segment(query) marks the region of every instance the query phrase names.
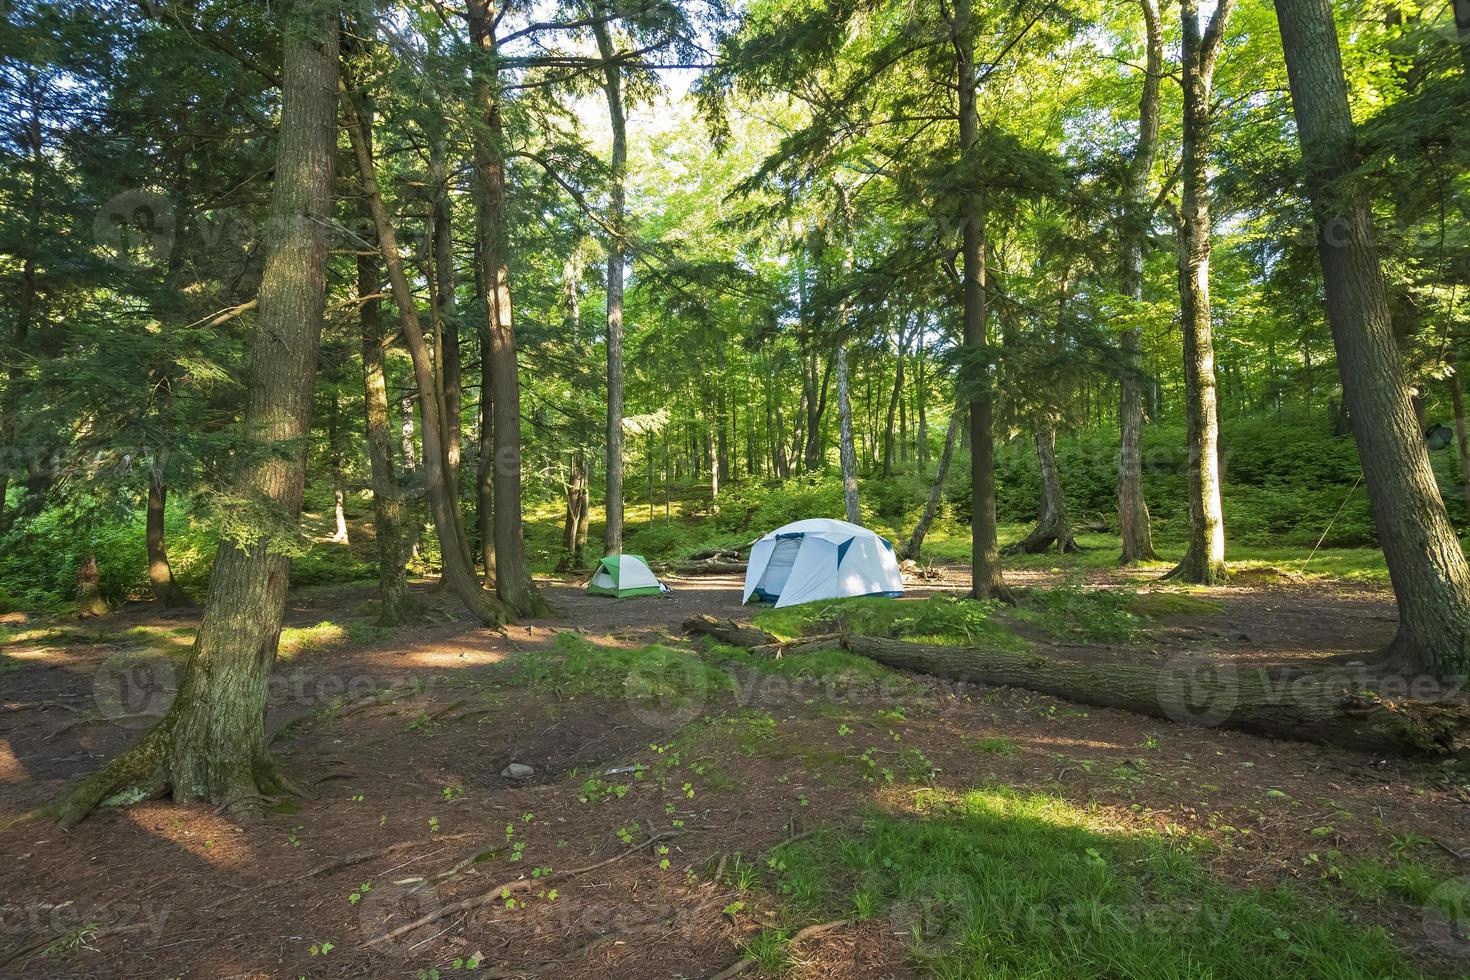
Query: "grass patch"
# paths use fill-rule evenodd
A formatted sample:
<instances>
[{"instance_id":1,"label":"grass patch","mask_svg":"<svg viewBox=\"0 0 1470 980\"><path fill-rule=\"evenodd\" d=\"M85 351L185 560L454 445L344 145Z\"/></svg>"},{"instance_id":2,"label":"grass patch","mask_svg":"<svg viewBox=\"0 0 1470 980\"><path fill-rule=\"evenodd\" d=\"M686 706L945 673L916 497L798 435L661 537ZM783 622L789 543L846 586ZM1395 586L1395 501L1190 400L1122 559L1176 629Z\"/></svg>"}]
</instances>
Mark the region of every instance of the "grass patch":
<instances>
[{"instance_id":1,"label":"grass patch","mask_svg":"<svg viewBox=\"0 0 1470 980\"><path fill-rule=\"evenodd\" d=\"M720 665L736 665L750 669L762 675L793 679L820 680L846 684L876 683L888 678L896 678L901 676L872 660L840 649L825 649L808 652L797 651L780 658L756 654L743 648L710 642L704 652L704 658L709 662Z\"/></svg>"},{"instance_id":2,"label":"grass patch","mask_svg":"<svg viewBox=\"0 0 1470 980\"><path fill-rule=\"evenodd\" d=\"M1420 908L1432 908L1459 927L1458 939L1470 940L1470 879L1449 877L1418 861L1403 858L1386 862L1363 860L1330 866L1326 876L1335 879L1355 896L1373 901L1394 900Z\"/></svg>"},{"instance_id":3,"label":"grass patch","mask_svg":"<svg viewBox=\"0 0 1470 980\"><path fill-rule=\"evenodd\" d=\"M312 626L304 627L286 627L281 630L278 652L278 656L283 659L290 659L303 654L319 653L342 645L348 641L349 635L348 629L337 623L330 621L323 621Z\"/></svg>"},{"instance_id":4,"label":"grass patch","mask_svg":"<svg viewBox=\"0 0 1470 980\"><path fill-rule=\"evenodd\" d=\"M653 644L634 648L596 644L573 632L559 632L552 647L529 650L517 654L510 662L511 684L553 691L565 696L627 697L677 705L708 697L734 686L730 676L692 651Z\"/></svg>"},{"instance_id":5,"label":"grass patch","mask_svg":"<svg viewBox=\"0 0 1470 980\"><path fill-rule=\"evenodd\" d=\"M977 739L970 743L971 748L978 753L1011 757L1017 756L1019 750L1013 740L1006 736L990 736Z\"/></svg>"},{"instance_id":6,"label":"grass patch","mask_svg":"<svg viewBox=\"0 0 1470 980\"><path fill-rule=\"evenodd\" d=\"M840 629L863 635L904 639L916 642L956 645L970 645L1017 651L1025 649L1027 644L1003 625L995 616L999 604L938 595L917 599L904 600L881 597L862 597L817 601L789 607L763 610L756 615L754 624L784 640L794 639L804 634L827 632Z\"/></svg>"},{"instance_id":7,"label":"grass patch","mask_svg":"<svg viewBox=\"0 0 1470 980\"><path fill-rule=\"evenodd\" d=\"M874 815L859 832L830 832L775 850L770 861L772 885L788 902L792 921L817 921L844 916L886 919L909 940L913 957L931 976L956 978L1255 976L1416 977L1381 930L1347 922L1332 909L1312 905L1297 888L1241 891L1214 879L1185 846L1146 834L1129 835L1057 797L990 788L954 796L931 790L918 795L918 816Z\"/></svg>"},{"instance_id":8,"label":"grass patch","mask_svg":"<svg viewBox=\"0 0 1470 980\"><path fill-rule=\"evenodd\" d=\"M1185 592L1165 591L1148 591L1135 594L1128 608L1135 615L1151 619L1175 616L1205 616L1218 615L1224 611L1224 604L1217 600Z\"/></svg>"}]
</instances>

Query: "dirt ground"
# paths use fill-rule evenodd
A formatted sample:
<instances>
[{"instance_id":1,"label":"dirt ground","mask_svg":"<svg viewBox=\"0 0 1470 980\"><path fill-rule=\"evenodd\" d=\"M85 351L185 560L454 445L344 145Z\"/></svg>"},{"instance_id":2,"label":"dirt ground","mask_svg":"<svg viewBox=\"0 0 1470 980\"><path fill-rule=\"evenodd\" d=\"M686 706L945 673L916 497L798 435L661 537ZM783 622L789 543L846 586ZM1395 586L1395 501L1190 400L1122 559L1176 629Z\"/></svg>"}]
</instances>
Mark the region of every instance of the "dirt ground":
<instances>
[{"instance_id":1,"label":"dirt ground","mask_svg":"<svg viewBox=\"0 0 1470 980\"><path fill-rule=\"evenodd\" d=\"M904 744L923 749L939 786L960 788L996 783L1044 791L1115 814L1120 826L1198 834L1221 843L1208 853L1218 874L1248 887L1321 877L1321 851L1385 858L1410 833L1421 843L1419 859L1449 874L1467 874L1470 794L1441 767L1170 723L1024 692L917 679L900 689L862 690L742 679L712 702L660 711L619 696L580 697L508 683L514 653L548 646L565 629L618 645L679 641L679 624L691 614L741 615L737 579L671 579L671 596L622 602L586 596L571 581L543 581L557 615L493 632L462 619L448 596L417 587L436 623L295 656L276 665L268 718L278 759L308 794L255 821L157 801L105 809L67 834L33 821L0 835L0 977L417 977L476 956L481 977L709 977L741 958L739 942L778 920L775 899L739 891L732 870L818 825L847 823L875 804L902 811L909 788L845 780L822 770L837 722L881 737L880 710L902 706ZM101 641L7 647L13 666L0 675L0 820L37 806L128 744L168 702L168 661L130 649L125 633L137 626L188 628L198 612L162 617L140 604L89 625ZM1219 615L1160 623L1119 656L1158 658L1200 652L1242 663L1298 661L1370 651L1393 636L1393 596L1370 585L1242 581L1215 591ZM840 925L800 943L797 977L910 977L903 940L885 920ZM1426 911L1387 903L1361 911L1428 971L1470 976L1470 950L1444 943L1441 923ZM287 624L302 626L348 616L373 597L368 585L293 593ZM676 737L694 747L673 779L633 781L622 794L586 790L586 781L635 764L653 765ZM786 753L743 753L726 720L753 709L769 712ZM968 747L978 738L1007 738L1016 751L985 755ZM960 588L959 569L910 593ZM529 779L501 775L512 762L532 767ZM1019 573L1016 584L1045 584L1046 573ZM1117 573L1093 573L1094 583L1118 582Z\"/></svg>"}]
</instances>

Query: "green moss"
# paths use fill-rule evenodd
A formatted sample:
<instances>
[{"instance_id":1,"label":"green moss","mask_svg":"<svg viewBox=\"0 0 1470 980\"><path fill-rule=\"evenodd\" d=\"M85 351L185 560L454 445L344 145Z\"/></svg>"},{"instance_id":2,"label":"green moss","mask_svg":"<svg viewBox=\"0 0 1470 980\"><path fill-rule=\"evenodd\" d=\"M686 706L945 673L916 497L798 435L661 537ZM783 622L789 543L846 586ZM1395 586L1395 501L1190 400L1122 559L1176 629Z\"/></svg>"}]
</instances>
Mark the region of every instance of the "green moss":
<instances>
[{"instance_id":1,"label":"green moss","mask_svg":"<svg viewBox=\"0 0 1470 980\"><path fill-rule=\"evenodd\" d=\"M1176 616L1207 616L1223 613L1224 605L1221 601L1183 592L1165 591L1149 591L1136 594L1129 605L1129 611L1136 615L1153 619Z\"/></svg>"}]
</instances>

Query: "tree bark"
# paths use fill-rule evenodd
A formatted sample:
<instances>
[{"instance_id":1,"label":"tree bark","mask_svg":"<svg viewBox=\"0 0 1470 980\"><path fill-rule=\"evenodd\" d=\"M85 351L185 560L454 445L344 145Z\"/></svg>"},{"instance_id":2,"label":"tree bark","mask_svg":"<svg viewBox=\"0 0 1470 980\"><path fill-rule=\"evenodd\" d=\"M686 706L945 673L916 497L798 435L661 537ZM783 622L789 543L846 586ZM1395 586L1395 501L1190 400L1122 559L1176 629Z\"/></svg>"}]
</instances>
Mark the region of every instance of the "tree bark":
<instances>
[{"instance_id":1,"label":"tree bark","mask_svg":"<svg viewBox=\"0 0 1470 980\"><path fill-rule=\"evenodd\" d=\"M1137 305L1144 299L1144 252L1152 217L1149 206L1148 181L1158 148L1160 87L1163 70L1163 32L1157 0L1140 0L1145 20L1147 53L1143 87L1139 110L1139 135L1128 169L1125 187L1123 290ZM1121 565L1158 559L1152 540L1150 517L1142 487L1142 456L1141 441L1144 418L1142 390L1142 327L1131 327L1123 331L1120 341L1123 365L1119 391L1119 420L1121 441L1117 495L1122 544Z\"/></svg>"},{"instance_id":2,"label":"tree bark","mask_svg":"<svg viewBox=\"0 0 1470 980\"><path fill-rule=\"evenodd\" d=\"M964 423L965 406L963 400L957 400L947 427L944 444L925 508L900 556L904 559L917 561L921 554L922 544L942 500L943 490L959 433Z\"/></svg>"},{"instance_id":3,"label":"tree bark","mask_svg":"<svg viewBox=\"0 0 1470 980\"><path fill-rule=\"evenodd\" d=\"M1055 543L1060 554L1072 553L1081 550L1075 540L1071 527L1059 469L1055 453L1055 426L1048 422L1037 426L1034 433L1034 442L1041 478L1041 497L1037 526L1022 540L1009 547L1006 552L1016 554L1034 554L1043 552Z\"/></svg>"},{"instance_id":4,"label":"tree bark","mask_svg":"<svg viewBox=\"0 0 1470 980\"><path fill-rule=\"evenodd\" d=\"M604 550L607 555L621 554L623 547L624 505L623 414L623 316L626 148L626 116L623 104L621 68L614 60L615 49L607 23L595 18L593 30L604 65L603 83L612 134L611 158L609 172L609 224L611 228L607 252L606 333L608 403L606 438L606 507Z\"/></svg>"},{"instance_id":5,"label":"tree bark","mask_svg":"<svg viewBox=\"0 0 1470 980\"><path fill-rule=\"evenodd\" d=\"M965 358L962 381L970 390L972 581L971 596L978 599L996 598L1009 602L1014 601L1001 573L998 550L992 421L994 397L990 363L991 353L986 331L985 210L984 188L976 186L961 192L963 346ZM962 158L973 155L979 140L979 122L976 105L976 70L974 54L974 30L970 0L956 0L949 28L957 58L960 147Z\"/></svg>"},{"instance_id":6,"label":"tree bark","mask_svg":"<svg viewBox=\"0 0 1470 980\"><path fill-rule=\"evenodd\" d=\"M338 12L334 3L302 1L288 8L285 16L281 125L256 324L249 363L242 463L235 490L252 525L244 539L227 529L218 547L204 614L175 698L160 722L128 750L68 792L51 809L63 825L74 824L116 790L132 786L151 796L171 787L176 800L204 799L231 810L257 808L262 794L289 788L270 758L264 724L269 674L276 652L304 486L314 378L325 303L325 275L332 202L338 80Z\"/></svg>"},{"instance_id":7,"label":"tree bark","mask_svg":"<svg viewBox=\"0 0 1470 980\"><path fill-rule=\"evenodd\" d=\"M381 281L380 266L375 256L360 253L357 257L357 285L364 396L365 438L367 443L374 512L374 534L378 557L380 607L378 626L395 627L410 617L413 604L409 595L405 570L410 557L411 548L404 524L406 518L403 495L395 470L392 451L392 433L384 363L385 334L379 299L361 299L379 293ZM370 149L372 136L370 110L364 107L364 137Z\"/></svg>"},{"instance_id":8,"label":"tree bark","mask_svg":"<svg viewBox=\"0 0 1470 980\"><path fill-rule=\"evenodd\" d=\"M1452 336L1449 342L1447 357L1449 372L1449 382L1455 419L1457 458L1462 488L1462 494L1468 514L1470 512L1470 428L1467 424L1465 413L1462 381L1458 369L1458 358L1455 350L1456 342Z\"/></svg>"},{"instance_id":9,"label":"tree bark","mask_svg":"<svg viewBox=\"0 0 1470 980\"><path fill-rule=\"evenodd\" d=\"M1443 678L1470 675L1470 570L1444 508L1412 405L1401 359L1393 335L1386 288L1377 254L1371 205L1365 188L1353 168L1358 155L1335 25L1328 0L1277 0L1276 5L1304 165L1305 182L1317 225L1319 257L1345 398L1377 529L1399 606L1399 630L1385 656L1403 669L1425 670Z\"/></svg>"},{"instance_id":10,"label":"tree bark","mask_svg":"<svg viewBox=\"0 0 1470 980\"><path fill-rule=\"evenodd\" d=\"M149 477L145 537L150 587L156 602L166 608L180 608L194 605L193 600L175 581L168 556L165 541L166 487L160 474L150 470Z\"/></svg>"},{"instance_id":11,"label":"tree bark","mask_svg":"<svg viewBox=\"0 0 1470 980\"><path fill-rule=\"evenodd\" d=\"M479 586L455 490L450 482L445 449L443 407L436 395L438 384L415 302L401 258L396 235L377 184L374 162L361 125L361 117L350 98L343 98L347 127L367 207L372 214L378 237L379 250L387 272L405 343L409 351L419 392L420 427L423 441L422 458L426 488L439 540L444 581L471 613L488 625L502 625L510 619L513 612Z\"/></svg>"},{"instance_id":12,"label":"tree bark","mask_svg":"<svg viewBox=\"0 0 1470 980\"><path fill-rule=\"evenodd\" d=\"M1213 74L1233 0L1219 0L1206 29L1201 33L1198 0L1182 0L1183 39L1181 68L1184 88L1184 129L1181 167L1182 195L1178 262L1186 397L1188 476L1190 518L1186 556L1168 575L1183 581L1211 586L1226 580L1225 536L1220 486L1218 405L1209 283L1212 232L1208 180L1212 137L1211 98Z\"/></svg>"},{"instance_id":13,"label":"tree bark","mask_svg":"<svg viewBox=\"0 0 1470 980\"><path fill-rule=\"evenodd\" d=\"M78 568L75 579L75 597L77 608L76 613L79 618L95 618L105 615L108 611L108 604L102 597L100 591L100 574L95 555L89 552L84 555Z\"/></svg>"},{"instance_id":14,"label":"tree bark","mask_svg":"<svg viewBox=\"0 0 1470 980\"><path fill-rule=\"evenodd\" d=\"M481 256L488 297L489 377L494 450L492 472L496 594L518 616L534 617L550 611L531 578L524 551L521 500L521 473L520 392L505 236L505 164L499 148L503 130L499 104L494 23L486 0L471 0L468 7L471 42L479 56L473 70L473 94L480 117L474 129L474 159L479 193Z\"/></svg>"}]
</instances>

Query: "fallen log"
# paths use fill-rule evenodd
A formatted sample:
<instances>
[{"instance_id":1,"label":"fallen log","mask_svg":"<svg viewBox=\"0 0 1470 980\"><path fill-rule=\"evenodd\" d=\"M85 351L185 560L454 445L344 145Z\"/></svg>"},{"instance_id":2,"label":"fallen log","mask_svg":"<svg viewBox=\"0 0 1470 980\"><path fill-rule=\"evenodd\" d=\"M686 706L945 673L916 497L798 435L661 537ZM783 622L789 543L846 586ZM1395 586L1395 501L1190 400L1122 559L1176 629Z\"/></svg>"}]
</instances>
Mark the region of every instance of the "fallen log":
<instances>
[{"instance_id":1,"label":"fallen log","mask_svg":"<svg viewBox=\"0 0 1470 980\"><path fill-rule=\"evenodd\" d=\"M719 642L748 649L753 653L780 658L787 653L809 652L842 648L844 633L834 632L803 636L793 640L782 640L758 628L741 624L729 619L719 619L701 614L690 618L683 623L685 632L709 637Z\"/></svg>"},{"instance_id":2,"label":"fallen log","mask_svg":"<svg viewBox=\"0 0 1470 980\"><path fill-rule=\"evenodd\" d=\"M843 643L849 650L886 665L952 679L983 684L1015 686L1089 705L1118 708L1194 726L1227 728L1263 735L1408 755L1446 755L1470 747L1470 704L1447 700L1390 699L1381 695L1385 678L1374 679L1370 690L1357 670L1348 667L1313 671L1251 667L1200 658L1175 658L1163 664L1100 663L1057 659L1028 652L1019 653L849 635Z\"/></svg>"},{"instance_id":3,"label":"fallen log","mask_svg":"<svg viewBox=\"0 0 1470 980\"><path fill-rule=\"evenodd\" d=\"M1044 656L1034 651L1013 652L913 642L868 636L844 635L841 646L887 666L977 684L1017 687L1088 705L1123 709L1196 727L1217 727L1264 735L1395 754L1442 756L1470 750L1470 703L1459 700L1386 696L1396 679L1369 676L1352 666L1307 671L1299 668L1267 668L1196 657L1175 657L1162 664L1087 661ZM699 616L686 621L685 629L737 646L766 650L782 644L766 631L727 619ZM786 653L799 653L797 644L784 644Z\"/></svg>"},{"instance_id":4,"label":"fallen log","mask_svg":"<svg viewBox=\"0 0 1470 980\"><path fill-rule=\"evenodd\" d=\"M686 620L683 625L685 632L708 636L722 643L734 646L754 648L779 644L779 639L772 634L750 625L739 623L731 619L720 619L704 614L700 614Z\"/></svg>"},{"instance_id":5,"label":"fallen log","mask_svg":"<svg viewBox=\"0 0 1470 980\"><path fill-rule=\"evenodd\" d=\"M715 558L683 561L674 563L672 567L677 574L684 575L712 575L735 574L743 575L747 568L747 563L742 561L732 561Z\"/></svg>"}]
</instances>

